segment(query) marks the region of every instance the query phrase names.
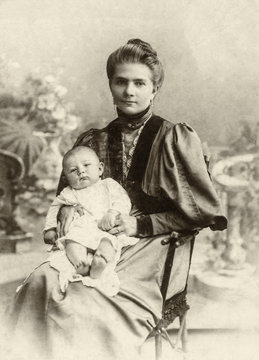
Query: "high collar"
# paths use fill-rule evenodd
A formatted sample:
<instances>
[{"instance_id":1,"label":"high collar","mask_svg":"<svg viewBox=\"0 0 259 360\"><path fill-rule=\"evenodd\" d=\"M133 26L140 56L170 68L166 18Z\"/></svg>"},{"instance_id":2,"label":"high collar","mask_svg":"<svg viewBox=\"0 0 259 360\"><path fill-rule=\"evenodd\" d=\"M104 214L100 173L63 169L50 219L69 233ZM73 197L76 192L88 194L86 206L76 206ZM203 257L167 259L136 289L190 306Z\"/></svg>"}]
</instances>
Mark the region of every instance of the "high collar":
<instances>
[{"instance_id":1,"label":"high collar","mask_svg":"<svg viewBox=\"0 0 259 360\"><path fill-rule=\"evenodd\" d=\"M133 130L140 128L152 115L151 105L150 107L149 105L146 109L141 112L140 113L131 115L123 113L120 109L117 108L118 117L121 123L122 127L124 127Z\"/></svg>"}]
</instances>

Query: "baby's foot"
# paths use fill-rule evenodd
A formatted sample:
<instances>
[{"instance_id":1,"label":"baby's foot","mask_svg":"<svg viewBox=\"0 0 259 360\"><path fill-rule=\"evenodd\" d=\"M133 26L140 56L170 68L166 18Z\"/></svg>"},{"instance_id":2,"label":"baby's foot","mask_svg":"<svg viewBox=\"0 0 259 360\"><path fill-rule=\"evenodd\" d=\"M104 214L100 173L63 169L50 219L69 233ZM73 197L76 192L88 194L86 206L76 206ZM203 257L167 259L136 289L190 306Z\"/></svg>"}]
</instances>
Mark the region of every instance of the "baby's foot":
<instances>
[{"instance_id":1,"label":"baby's foot","mask_svg":"<svg viewBox=\"0 0 259 360\"><path fill-rule=\"evenodd\" d=\"M75 268L77 273L83 276L84 276L88 275L89 271L89 264L87 256L87 248L82 245L71 240L66 240L66 254L69 260Z\"/></svg>"},{"instance_id":2,"label":"baby's foot","mask_svg":"<svg viewBox=\"0 0 259 360\"><path fill-rule=\"evenodd\" d=\"M91 266L90 272L90 276L93 278L99 278L101 275L103 271L110 262L114 261L115 257L115 250L112 244L110 239L106 238L103 238L100 243L94 255Z\"/></svg>"}]
</instances>

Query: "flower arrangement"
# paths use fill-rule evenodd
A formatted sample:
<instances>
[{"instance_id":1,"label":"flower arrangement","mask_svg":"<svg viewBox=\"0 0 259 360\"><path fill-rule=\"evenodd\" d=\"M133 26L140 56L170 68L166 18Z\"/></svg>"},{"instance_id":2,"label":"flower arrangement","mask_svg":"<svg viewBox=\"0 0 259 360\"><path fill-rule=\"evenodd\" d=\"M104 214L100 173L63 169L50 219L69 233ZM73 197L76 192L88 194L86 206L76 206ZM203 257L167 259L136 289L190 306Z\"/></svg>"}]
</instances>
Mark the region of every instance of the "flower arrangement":
<instances>
[{"instance_id":1,"label":"flower arrangement","mask_svg":"<svg viewBox=\"0 0 259 360\"><path fill-rule=\"evenodd\" d=\"M80 117L74 114L74 105L66 100L67 89L59 83L57 76L47 75L48 76L31 75L18 81L17 77L14 82L8 72L8 66L3 66L7 63L0 60L0 148L8 150L18 155L23 160L25 167L25 175L22 182L16 189L14 217L19 226L28 231L34 232L43 227L41 223L54 196L59 176L62 156L59 150L59 145L61 138L64 151L71 146L70 135L79 126Z\"/></svg>"},{"instance_id":2,"label":"flower arrangement","mask_svg":"<svg viewBox=\"0 0 259 360\"><path fill-rule=\"evenodd\" d=\"M54 76L50 75L44 77L34 76L29 76L21 83L20 88L13 91L5 88L0 94L0 125L1 129L0 140L0 147L7 150L14 152L24 160L26 174L28 174L44 149L47 145L46 139L52 135L57 138L76 129L80 122L80 118L73 113L74 108L72 103L66 101L65 97L67 90L64 86L60 85Z\"/></svg>"},{"instance_id":3,"label":"flower arrangement","mask_svg":"<svg viewBox=\"0 0 259 360\"><path fill-rule=\"evenodd\" d=\"M37 77L29 76L26 80L24 86L24 95L26 98L29 106L28 111L28 120L32 120L34 123L34 128L37 135L37 131L45 133L53 133L61 135L69 131L75 130L79 124L79 117L73 114L74 107L72 103L65 101L65 96L67 92L66 88L58 83L54 76L48 75L41 79Z\"/></svg>"}]
</instances>

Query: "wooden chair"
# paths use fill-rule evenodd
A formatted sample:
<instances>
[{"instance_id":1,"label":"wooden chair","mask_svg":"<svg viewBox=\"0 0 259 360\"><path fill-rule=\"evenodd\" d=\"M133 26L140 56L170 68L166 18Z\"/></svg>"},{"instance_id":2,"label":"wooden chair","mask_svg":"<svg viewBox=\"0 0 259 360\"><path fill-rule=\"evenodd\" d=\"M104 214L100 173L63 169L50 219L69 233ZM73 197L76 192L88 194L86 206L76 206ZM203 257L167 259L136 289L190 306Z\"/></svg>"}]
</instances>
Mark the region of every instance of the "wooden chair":
<instances>
[{"instance_id":1,"label":"wooden chair","mask_svg":"<svg viewBox=\"0 0 259 360\"><path fill-rule=\"evenodd\" d=\"M160 243L163 245L169 244L165 265L161 288L163 300L162 319L161 318L153 330L151 336L155 336L155 352L156 360L160 360L162 357L162 342L163 338L167 340L172 349L185 353L187 352L187 333L186 318L187 310L189 310L189 306L186 301L187 285L186 281L185 289L181 292L168 299L167 298L167 292L176 248L184 244L185 242L190 241L191 245L189 268L190 269L191 258L194 244L195 238L199 231L196 230L192 232L184 233L172 232L171 236L168 240L164 240ZM167 327L178 317L180 326L178 332L175 343L171 340L167 331Z\"/></svg>"},{"instance_id":2,"label":"wooden chair","mask_svg":"<svg viewBox=\"0 0 259 360\"><path fill-rule=\"evenodd\" d=\"M22 159L16 154L4 149L0 149L0 253L24 252L29 250L32 237L32 235L23 231L17 222L15 214L16 204L15 198L20 184L21 184L24 174L24 165Z\"/></svg>"}]
</instances>

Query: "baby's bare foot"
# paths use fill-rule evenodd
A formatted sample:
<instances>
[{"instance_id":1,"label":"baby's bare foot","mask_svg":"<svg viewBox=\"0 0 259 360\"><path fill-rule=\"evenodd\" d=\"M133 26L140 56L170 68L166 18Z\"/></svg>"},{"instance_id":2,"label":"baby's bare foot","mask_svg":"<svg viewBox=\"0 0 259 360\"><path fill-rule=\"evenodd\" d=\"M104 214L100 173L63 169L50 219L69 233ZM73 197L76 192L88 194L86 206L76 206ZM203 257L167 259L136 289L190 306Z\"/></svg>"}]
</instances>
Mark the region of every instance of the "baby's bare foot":
<instances>
[{"instance_id":1,"label":"baby's bare foot","mask_svg":"<svg viewBox=\"0 0 259 360\"><path fill-rule=\"evenodd\" d=\"M75 268L77 273L83 275L81 276L85 276L88 275L89 271L89 263L87 257L87 248L82 245L71 240L66 240L66 254L69 260Z\"/></svg>"},{"instance_id":2,"label":"baby's bare foot","mask_svg":"<svg viewBox=\"0 0 259 360\"><path fill-rule=\"evenodd\" d=\"M110 239L106 238L103 238L100 243L94 255L90 271L90 276L93 278L99 278L101 275L103 271L110 262L114 261L115 257L115 250L112 244Z\"/></svg>"}]
</instances>

